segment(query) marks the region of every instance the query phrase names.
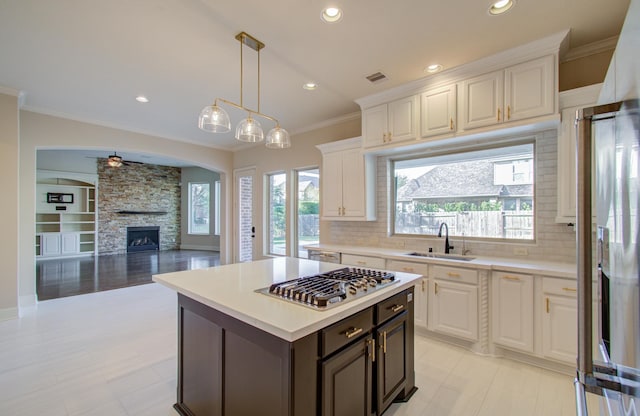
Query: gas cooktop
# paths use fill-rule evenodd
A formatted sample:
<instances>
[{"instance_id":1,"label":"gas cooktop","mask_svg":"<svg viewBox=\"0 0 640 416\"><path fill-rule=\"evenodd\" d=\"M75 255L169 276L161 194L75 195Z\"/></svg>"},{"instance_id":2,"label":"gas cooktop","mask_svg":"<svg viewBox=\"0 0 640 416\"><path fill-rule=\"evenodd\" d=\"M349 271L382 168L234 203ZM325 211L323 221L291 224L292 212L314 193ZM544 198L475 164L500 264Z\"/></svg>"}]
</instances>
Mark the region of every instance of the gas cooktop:
<instances>
[{"instance_id":1,"label":"gas cooktop","mask_svg":"<svg viewBox=\"0 0 640 416\"><path fill-rule=\"evenodd\" d=\"M303 277L274 284L266 288L258 289L257 292L318 310L325 310L331 307L366 295L388 285L395 283L395 276L392 272L346 267L316 275Z\"/></svg>"}]
</instances>

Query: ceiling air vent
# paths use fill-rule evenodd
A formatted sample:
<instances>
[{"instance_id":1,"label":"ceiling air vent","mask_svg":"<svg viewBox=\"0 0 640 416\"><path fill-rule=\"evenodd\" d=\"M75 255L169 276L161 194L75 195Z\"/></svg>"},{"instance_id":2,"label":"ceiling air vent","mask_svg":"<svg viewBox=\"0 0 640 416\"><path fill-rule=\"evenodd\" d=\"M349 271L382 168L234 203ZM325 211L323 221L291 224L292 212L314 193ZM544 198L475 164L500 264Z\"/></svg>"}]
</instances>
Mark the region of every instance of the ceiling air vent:
<instances>
[{"instance_id":1,"label":"ceiling air vent","mask_svg":"<svg viewBox=\"0 0 640 416\"><path fill-rule=\"evenodd\" d=\"M377 83L387 80L387 76L384 74L380 72L376 72L376 73L370 75L366 77L369 81L373 83Z\"/></svg>"}]
</instances>

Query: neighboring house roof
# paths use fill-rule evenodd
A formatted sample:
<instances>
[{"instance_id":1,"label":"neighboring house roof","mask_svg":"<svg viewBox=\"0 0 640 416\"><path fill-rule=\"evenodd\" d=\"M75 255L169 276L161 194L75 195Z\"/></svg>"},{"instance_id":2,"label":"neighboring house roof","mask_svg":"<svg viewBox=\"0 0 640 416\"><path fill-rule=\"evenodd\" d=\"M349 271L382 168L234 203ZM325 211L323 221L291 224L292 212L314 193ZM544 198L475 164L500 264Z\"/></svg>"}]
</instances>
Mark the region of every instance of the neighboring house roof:
<instances>
[{"instance_id":1,"label":"neighboring house roof","mask_svg":"<svg viewBox=\"0 0 640 416\"><path fill-rule=\"evenodd\" d=\"M418 178L410 180L407 184L398 190L397 201L406 202L418 199L443 199L489 197L496 198L533 196L533 185L529 184L519 185L493 185L494 171L493 162L485 160L479 160L438 166Z\"/></svg>"}]
</instances>

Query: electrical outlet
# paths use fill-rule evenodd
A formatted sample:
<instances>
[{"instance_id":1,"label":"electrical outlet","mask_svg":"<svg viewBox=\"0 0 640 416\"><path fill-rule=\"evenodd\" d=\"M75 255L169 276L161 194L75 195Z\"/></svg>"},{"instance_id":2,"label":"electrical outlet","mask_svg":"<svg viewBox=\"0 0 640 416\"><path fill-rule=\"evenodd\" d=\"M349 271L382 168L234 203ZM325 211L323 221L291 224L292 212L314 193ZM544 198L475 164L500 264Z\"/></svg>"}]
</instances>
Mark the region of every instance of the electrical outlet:
<instances>
[{"instance_id":1,"label":"electrical outlet","mask_svg":"<svg viewBox=\"0 0 640 416\"><path fill-rule=\"evenodd\" d=\"M528 255L528 249L524 247L515 247L513 253L514 251L514 255L524 256Z\"/></svg>"}]
</instances>

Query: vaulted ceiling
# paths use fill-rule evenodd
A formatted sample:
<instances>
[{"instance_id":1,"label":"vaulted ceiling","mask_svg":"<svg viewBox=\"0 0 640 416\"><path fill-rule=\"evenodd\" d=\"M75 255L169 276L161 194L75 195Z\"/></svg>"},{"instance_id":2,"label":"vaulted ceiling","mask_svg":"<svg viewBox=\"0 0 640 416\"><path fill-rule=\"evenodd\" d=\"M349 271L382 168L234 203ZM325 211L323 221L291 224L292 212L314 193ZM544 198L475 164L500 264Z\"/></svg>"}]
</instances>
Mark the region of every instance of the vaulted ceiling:
<instances>
[{"instance_id":1,"label":"vaulted ceiling","mask_svg":"<svg viewBox=\"0 0 640 416\"><path fill-rule=\"evenodd\" d=\"M511 11L499 16L488 15L490 0L337 0L345 15L338 23L326 24L319 17L328 0L71 0L0 0L0 85L24 92L24 109L230 150L241 148L231 133L215 135L197 129L198 112L217 97L240 102L240 43L233 38L243 30L267 44L261 52L261 111L279 119L282 126L294 134L329 120L360 111L354 100L428 75L423 68L435 62L447 69L571 28L569 47L573 48L618 35L628 6L629 0L517 0ZM257 104L256 52L244 48L244 105L254 108ZM380 70L389 80L373 85L365 77ZM320 84L315 92L301 88L309 80ZM133 99L141 93L151 101L143 105ZM231 111L232 125L243 117L242 113ZM266 131L273 126L264 121Z\"/></svg>"}]
</instances>

